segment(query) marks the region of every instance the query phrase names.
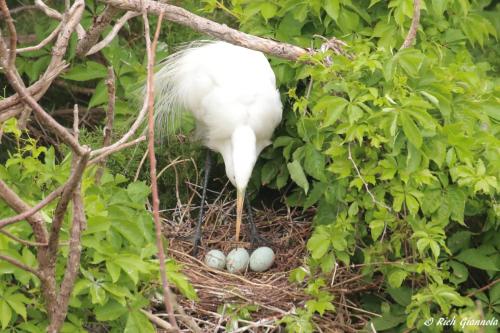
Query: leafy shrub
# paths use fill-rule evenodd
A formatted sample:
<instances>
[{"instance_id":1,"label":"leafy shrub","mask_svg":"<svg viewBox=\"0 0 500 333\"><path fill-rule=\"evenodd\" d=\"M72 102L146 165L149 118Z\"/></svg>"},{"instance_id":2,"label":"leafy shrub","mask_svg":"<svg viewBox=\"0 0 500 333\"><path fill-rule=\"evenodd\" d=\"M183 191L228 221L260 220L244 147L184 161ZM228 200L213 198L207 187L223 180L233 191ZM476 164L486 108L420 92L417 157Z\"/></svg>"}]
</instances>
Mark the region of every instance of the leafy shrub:
<instances>
[{"instance_id":1,"label":"leafy shrub","mask_svg":"<svg viewBox=\"0 0 500 333\"><path fill-rule=\"evenodd\" d=\"M158 263L155 257L156 249L152 217L145 207L150 191L149 187L143 182L131 182L121 174L113 175L106 171L99 185L94 182L94 171L92 168L85 173L82 185L83 198L86 209L87 225L82 237L82 252L80 272L71 297L68 317L61 332L84 332L92 326L105 326L112 332L155 332L153 326L141 311L157 293ZM34 204L66 181L69 171L71 155L58 164L53 147L38 146L33 139L22 139L12 119L3 127L6 133L13 134L20 143L18 150L12 153L4 165L0 165L0 177L19 192L24 201ZM38 278L4 261L0 261L0 308L0 324L3 330L8 327L15 331L38 332L47 325ZM35 252L32 247L23 245L0 233L0 251L31 267L36 265ZM180 266L170 259L167 263L168 278L187 298L196 299L196 293L185 277L180 272ZM70 216L66 216L61 236L60 255L57 262L58 279L62 279L68 252L69 228ZM7 231L21 239L31 239L32 228L25 222L6 227ZM47 223L51 223L55 204L50 204L41 211ZM16 214L4 202L0 200L0 218Z\"/></svg>"},{"instance_id":2,"label":"leafy shrub","mask_svg":"<svg viewBox=\"0 0 500 333\"><path fill-rule=\"evenodd\" d=\"M297 269L291 278L301 281L308 278L310 286L317 283L319 274L330 274L336 262L362 264L362 273L368 279L383 273L385 290L390 296L391 310L375 296L367 295L360 300L383 317L372 322L379 331L404 327L425 328L424 321L432 316L447 316L477 313L469 292L498 278L500 267L499 245L495 238L499 228L500 207L496 199L500 189L499 132L498 48L494 48L498 31L498 9L484 10L489 1L441 1L423 2L421 24L415 48L396 50L405 38L413 13L412 1L305 1L232 1L231 11L240 21L242 29L251 33L309 47L316 34L340 37L349 44L342 56L329 52L309 57L306 64L297 65L280 60L272 61L290 110L285 111L283 125L274 141L273 150L268 150L258 176L261 183L279 189L285 188L290 179L297 185L287 197L288 204L305 208L316 206L315 230L308 243L310 254L307 267ZM285 320L292 332L312 331L312 326L302 325L318 309L312 306ZM483 303L486 319L500 314L485 293L474 295ZM208 11L220 7L218 1L206 1ZM496 305L498 301L498 285L490 291ZM318 38L313 44L318 47L324 40ZM324 61L328 56L333 61L329 67Z\"/></svg>"}]
</instances>

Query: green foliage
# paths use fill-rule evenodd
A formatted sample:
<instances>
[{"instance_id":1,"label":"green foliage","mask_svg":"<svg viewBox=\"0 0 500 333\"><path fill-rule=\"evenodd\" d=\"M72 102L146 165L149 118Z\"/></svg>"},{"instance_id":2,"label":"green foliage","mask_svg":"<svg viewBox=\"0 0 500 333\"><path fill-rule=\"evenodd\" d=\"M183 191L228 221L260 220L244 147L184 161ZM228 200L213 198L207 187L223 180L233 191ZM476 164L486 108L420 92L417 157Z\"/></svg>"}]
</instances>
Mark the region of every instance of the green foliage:
<instances>
[{"instance_id":1,"label":"green foliage","mask_svg":"<svg viewBox=\"0 0 500 333\"><path fill-rule=\"evenodd\" d=\"M499 277L500 249L494 239L500 227L500 207L496 199L500 189L499 147L500 95L498 88L499 53L497 44L499 9L489 5L489 1L423 1L416 47L399 50L409 28L413 13L413 2L409 0L374 1L294 1L250 1L232 0L224 8L240 21L240 28L250 33L308 47L319 47L323 40L314 35L336 36L349 43L342 56L329 51L306 57L307 63L295 64L276 59L272 61L282 91L287 91L283 124L277 133L273 148L263 153L264 160L257 175L261 184L282 190L290 181L297 185L287 197L287 204L305 208L316 206L315 229L307 244L310 255L306 266L293 270L292 279L310 286L331 273L337 262L363 264L362 272L367 278L383 273L385 288L397 304L375 302L375 311L382 314L382 318L373 321L379 331L409 327L422 328L425 319L453 313L459 317L475 311L471 299L463 295ZM311 307L316 300L282 320L291 332L313 332ZM221 8L220 1L205 1L208 12ZM499 312L490 306L486 311L489 317ZM324 61L327 56L333 61L329 67ZM410 295L406 292L410 283L414 288ZM318 313L331 308L320 305Z\"/></svg>"},{"instance_id":2,"label":"green foliage","mask_svg":"<svg viewBox=\"0 0 500 333\"><path fill-rule=\"evenodd\" d=\"M152 217L145 207L150 191L149 186L142 182L131 182L122 175L113 175L106 171L99 185L95 184L94 177L95 170L91 168L84 175L82 186L83 198L86 209L87 226L82 235L82 253L80 271L70 301L69 314L63 332L86 332L87 324L92 323L105 327L113 331L140 332L154 332L154 328L140 310L149 305L148 296L153 297L161 287L158 284L158 266ZM10 121L4 128L6 135L13 134L21 144L18 150L12 153L4 165L0 165L0 177L17 191L26 202L36 203L66 180L69 173L70 155L59 164L55 159L54 149L38 146L34 139L23 139ZM44 313L39 281L32 275L4 261L0 261L0 324L3 330L7 327L29 331L32 326L39 330L48 324ZM36 267L35 253L32 248L23 245L4 235L0 235L0 251L29 266ZM169 259L166 264L169 281L186 297L193 300L197 298L195 290L180 271L180 265ZM62 279L68 252L70 214L68 212L62 229L60 254L56 269L58 280ZM29 239L33 236L30 226L25 223L16 223L5 229L21 239ZM50 223L55 206L54 202L42 210L43 217ZM15 214L4 202L0 202L0 217L7 217Z\"/></svg>"},{"instance_id":3,"label":"green foliage","mask_svg":"<svg viewBox=\"0 0 500 333\"><path fill-rule=\"evenodd\" d=\"M324 41L315 35L335 36L347 42L344 56L328 52L305 57L300 64L272 58L285 107L284 118L271 148L264 151L254 171L253 185L287 191L286 204L306 209L315 206L314 231L306 246L310 254L304 265L293 270L289 280L302 285L310 296L304 307L281 319L289 332L314 332L314 317L335 310L327 286L337 265L358 264L366 281L382 275L384 280L380 293L360 296L362 307L383 316L371 320L377 331L441 331L443 326L425 327L424 321L430 317L481 318L472 300L482 303L485 319L500 315L500 283L478 293L479 288L499 278L500 250L496 236L500 227L499 183L500 177L500 95L498 74L500 63L498 5L488 0L452 0L424 1L415 47L400 50L413 16L413 0L273 0L203 0L203 14L252 34L317 49ZM106 173L99 188L93 184L91 171L84 178L85 203L88 208L88 227L83 237L82 267L63 332L81 332L85 322L107 325L111 331L150 331L151 327L139 309L146 306L157 275L150 215L143 208L148 192L143 182L131 183L118 172L132 178L144 150L140 147L131 159L129 152L113 155L109 162L112 172ZM138 89L145 77L143 31L139 20L130 20L118 37L95 58L75 59L76 36L72 38L67 61L71 66L62 79L75 86L96 89L92 96L74 96L71 89L54 88L42 102L48 111L84 101L89 108L107 108L106 67L112 65L117 79L116 137L128 129L137 109ZM39 147L34 140L21 141L14 122L1 125L12 140L13 151L0 168L0 176L33 205L68 176L70 156L59 156L53 147ZM36 333L46 324L39 295L39 283L32 275L2 261L0 265L0 326ZM18 55L16 64L27 83L36 81L50 61L50 45L40 50ZM56 27L56 22L28 11L15 18L23 34L35 34L40 41ZM166 23L158 49L158 60L172 51L168 46L201 37L188 29ZM25 264L35 265L35 252L0 235L0 250ZM167 264L172 282L188 297L195 300L196 294L175 263L170 260ZM171 145L158 153L166 164L177 156L198 157L188 145ZM100 2L87 1L82 25L87 28L104 7ZM230 326L239 318L247 318L254 309L233 305L225 306ZM101 145L101 131L82 130L82 140L92 146ZM31 230L21 222L8 228L13 234L29 240ZM176 177L168 175L160 185L167 189L174 188ZM163 191L165 207L172 207L176 201L169 191ZM199 1L183 1L187 10L200 11ZM178 177L194 177L193 168L183 168ZM42 211L48 222L54 208L51 204ZM0 217L13 214L0 203ZM62 246L58 273L68 250ZM455 331L473 330L455 325ZM328 56L333 65L324 64Z\"/></svg>"}]
</instances>

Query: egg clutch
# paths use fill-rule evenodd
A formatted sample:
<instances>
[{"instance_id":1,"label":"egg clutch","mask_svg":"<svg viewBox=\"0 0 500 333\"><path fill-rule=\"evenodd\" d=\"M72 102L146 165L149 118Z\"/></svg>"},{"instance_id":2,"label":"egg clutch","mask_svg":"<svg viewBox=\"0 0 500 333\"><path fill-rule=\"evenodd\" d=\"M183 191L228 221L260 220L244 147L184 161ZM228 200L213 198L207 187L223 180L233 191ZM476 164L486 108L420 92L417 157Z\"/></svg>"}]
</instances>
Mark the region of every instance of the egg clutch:
<instances>
[{"instance_id":1,"label":"egg clutch","mask_svg":"<svg viewBox=\"0 0 500 333\"><path fill-rule=\"evenodd\" d=\"M211 268L220 269L226 268L229 273L243 273L249 266L252 271L259 272L263 272L269 269L272 265L274 261L275 255L272 249L268 247L258 247L250 256L246 249L242 248L237 248L230 251L226 257L222 251L214 249L206 253L205 260L205 264Z\"/></svg>"}]
</instances>

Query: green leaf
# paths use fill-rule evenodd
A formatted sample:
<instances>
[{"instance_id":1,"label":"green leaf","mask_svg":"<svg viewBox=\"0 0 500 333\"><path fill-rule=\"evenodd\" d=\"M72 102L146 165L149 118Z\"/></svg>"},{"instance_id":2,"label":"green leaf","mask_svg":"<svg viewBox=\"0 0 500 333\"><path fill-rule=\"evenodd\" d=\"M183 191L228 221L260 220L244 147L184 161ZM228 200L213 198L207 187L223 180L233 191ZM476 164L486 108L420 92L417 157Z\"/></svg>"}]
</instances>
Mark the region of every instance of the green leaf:
<instances>
[{"instance_id":1,"label":"green leaf","mask_svg":"<svg viewBox=\"0 0 500 333\"><path fill-rule=\"evenodd\" d=\"M81 64L73 66L67 73L63 75L63 78L75 81L87 81L95 79L107 77L107 70L105 66L99 63L91 61L87 61L85 64Z\"/></svg>"},{"instance_id":2,"label":"green leaf","mask_svg":"<svg viewBox=\"0 0 500 333\"><path fill-rule=\"evenodd\" d=\"M338 17L339 17L340 7L340 1L338 0L325 0L323 6L323 7L327 13L333 20L337 21Z\"/></svg>"},{"instance_id":3,"label":"green leaf","mask_svg":"<svg viewBox=\"0 0 500 333\"><path fill-rule=\"evenodd\" d=\"M270 2L265 2L260 4L260 11L263 17L267 20L275 16L278 8L277 7L276 5Z\"/></svg>"},{"instance_id":4,"label":"green leaf","mask_svg":"<svg viewBox=\"0 0 500 333\"><path fill-rule=\"evenodd\" d=\"M464 225L464 216L466 197L465 193L462 190L455 186L450 186L447 190L447 197L448 203L451 209L451 219L463 225Z\"/></svg>"},{"instance_id":5,"label":"green leaf","mask_svg":"<svg viewBox=\"0 0 500 333\"><path fill-rule=\"evenodd\" d=\"M495 256L490 256L485 253L482 249L476 248L471 248L463 251L456 257L456 259L470 266L481 269L486 270L499 271L500 269L498 262L498 253L496 259Z\"/></svg>"},{"instance_id":6,"label":"green leaf","mask_svg":"<svg viewBox=\"0 0 500 333\"><path fill-rule=\"evenodd\" d=\"M399 113L401 122L403 129L404 132L409 141L418 148L422 147L422 143L423 141L422 136L413 119L403 111Z\"/></svg>"},{"instance_id":7,"label":"green leaf","mask_svg":"<svg viewBox=\"0 0 500 333\"><path fill-rule=\"evenodd\" d=\"M324 115L324 121L321 127L328 127L335 123L342 113L350 103L347 100L341 97L328 95L320 98L313 108L313 112L317 113L320 112L326 112L326 115Z\"/></svg>"},{"instance_id":8,"label":"green leaf","mask_svg":"<svg viewBox=\"0 0 500 333\"><path fill-rule=\"evenodd\" d=\"M309 188L309 184L306 177L303 169L300 163L296 160L292 162L287 164L288 170L293 181L303 189L306 194L308 193Z\"/></svg>"},{"instance_id":9,"label":"green leaf","mask_svg":"<svg viewBox=\"0 0 500 333\"><path fill-rule=\"evenodd\" d=\"M126 333L156 333L154 328L146 316L138 310L134 310L129 313L125 328L123 332Z\"/></svg>"},{"instance_id":10,"label":"green leaf","mask_svg":"<svg viewBox=\"0 0 500 333\"><path fill-rule=\"evenodd\" d=\"M325 233L323 233L315 232L308 241L307 243L307 247L308 249L311 253L312 258L317 259L321 258L322 257L326 254L330 247L330 242L329 235Z\"/></svg>"},{"instance_id":11,"label":"green leaf","mask_svg":"<svg viewBox=\"0 0 500 333\"><path fill-rule=\"evenodd\" d=\"M408 274L406 271L399 269L394 269L390 271L390 272L387 280L391 288L397 288L401 287L402 282L404 281Z\"/></svg>"},{"instance_id":12,"label":"green leaf","mask_svg":"<svg viewBox=\"0 0 500 333\"><path fill-rule=\"evenodd\" d=\"M326 177L324 172L325 168L325 158L323 154L315 149L312 145L308 145L305 147L304 164L304 168L305 172L318 180L326 181Z\"/></svg>"},{"instance_id":13,"label":"green leaf","mask_svg":"<svg viewBox=\"0 0 500 333\"><path fill-rule=\"evenodd\" d=\"M97 85L88 106L88 108L92 108L92 107L101 105L107 102L109 97L108 96L108 92L107 87L104 80L101 80Z\"/></svg>"},{"instance_id":14,"label":"green leaf","mask_svg":"<svg viewBox=\"0 0 500 333\"><path fill-rule=\"evenodd\" d=\"M9 323L12 317L12 313L11 309L5 300L0 300L0 320L2 328L3 329L5 329Z\"/></svg>"},{"instance_id":15,"label":"green leaf","mask_svg":"<svg viewBox=\"0 0 500 333\"><path fill-rule=\"evenodd\" d=\"M25 320L26 320L27 316L25 302L26 304L29 300L21 294L11 294L6 300L10 307L19 315Z\"/></svg>"},{"instance_id":16,"label":"green leaf","mask_svg":"<svg viewBox=\"0 0 500 333\"><path fill-rule=\"evenodd\" d=\"M112 321L117 319L127 312L127 307L122 305L114 300L110 300L103 306L97 306L95 309L96 320L101 321Z\"/></svg>"}]
</instances>

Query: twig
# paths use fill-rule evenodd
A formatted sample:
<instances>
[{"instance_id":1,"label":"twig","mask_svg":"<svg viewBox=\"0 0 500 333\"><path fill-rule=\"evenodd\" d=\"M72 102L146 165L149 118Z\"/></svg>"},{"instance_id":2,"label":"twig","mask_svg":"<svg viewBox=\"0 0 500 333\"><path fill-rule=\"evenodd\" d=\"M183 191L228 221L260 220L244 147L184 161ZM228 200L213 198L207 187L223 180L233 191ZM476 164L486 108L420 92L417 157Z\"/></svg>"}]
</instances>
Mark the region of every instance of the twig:
<instances>
[{"instance_id":1,"label":"twig","mask_svg":"<svg viewBox=\"0 0 500 333\"><path fill-rule=\"evenodd\" d=\"M6 226L29 218L51 202L61 194L64 189L64 185L62 185L48 195L41 201L36 205L20 214L7 218L0 220L0 229Z\"/></svg>"},{"instance_id":2,"label":"twig","mask_svg":"<svg viewBox=\"0 0 500 333\"><path fill-rule=\"evenodd\" d=\"M149 312L142 309L140 311L152 322L156 325L164 330L166 330L167 333L172 332L177 332L177 330L172 327L173 326L159 317Z\"/></svg>"},{"instance_id":3,"label":"twig","mask_svg":"<svg viewBox=\"0 0 500 333\"><path fill-rule=\"evenodd\" d=\"M0 255L0 259L1 259L21 269L31 273L40 278L40 272L33 268L15 259L5 255L1 254Z\"/></svg>"},{"instance_id":4,"label":"twig","mask_svg":"<svg viewBox=\"0 0 500 333\"><path fill-rule=\"evenodd\" d=\"M123 149L125 149L146 140L146 136L142 136L138 138L120 145L116 146L112 149L104 152L100 155L91 160L90 159L89 165L92 165L97 163L102 159L114 153Z\"/></svg>"},{"instance_id":5,"label":"twig","mask_svg":"<svg viewBox=\"0 0 500 333\"><path fill-rule=\"evenodd\" d=\"M500 278L497 279L482 287L471 292L470 292L465 296L470 297L478 293L488 289L494 286L495 285L500 282Z\"/></svg>"},{"instance_id":6,"label":"twig","mask_svg":"<svg viewBox=\"0 0 500 333\"><path fill-rule=\"evenodd\" d=\"M58 34L62 27L62 23L59 23L57 27L43 40L38 44L36 45L22 48L18 48L16 52L19 54L20 53L34 51L42 49L44 47L52 41Z\"/></svg>"},{"instance_id":7,"label":"twig","mask_svg":"<svg viewBox=\"0 0 500 333\"><path fill-rule=\"evenodd\" d=\"M148 149L146 149L145 154L144 152L143 156L140 161L138 166L133 180L135 181L133 182L137 181L138 178L143 165L148 156ZM158 179L160 176L160 174L158 174ZM161 174L161 171L160 172Z\"/></svg>"},{"instance_id":8,"label":"twig","mask_svg":"<svg viewBox=\"0 0 500 333\"><path fill-rule=\"evenodd\" d=\"M86 54L88 56L98 52L109 44L115 38L118 33L128 20L132 18L140 15L140 13L132 12L133 11L128 11L119 19L113 27L111 31L98 43L94 45L90 48Z\"/></svg>"},{"instance_id":9,"label":"twig","mask_svg":"<svg viewBox=\"0 0 500 333\"><path fill-rule=\"evenodd\" d=\"M390 211L392 211L392 209L383 203L379 202L375 197L373 193L371 192L367 183L361 174L359 169L352 156L350 142L348 145L348 158L351 162L358 176L362 182L367 192L370 196L372 200L373 203L380 206L385 208Z\"/></svg>"},{"instance_id":10,"label":"twig","mask_svg":"<svg viewBox=\"0 0 500 333\"><path fill-rule=\"evenodd\" d=\"M411 45L414 41L416 37L418 27L420 19L420 17L421 11L420 13L421 1L419 0L414 0L413 3L413 15L410 28L406 37L400 49L404 49L410 47Z\"/></svg>"},{"instance_id":11,"label":"twig","mask_svg":"<svg viewBox=\"0 0 500 333\"><path fill-rule=\"evenodd\" d=\"M108 92L108 106L106 114L106 123L104 129L103 147L110 146L112 139L112 133L114 120L115 104L115 77L112 65L108 69L108 77L106 81ZM96 172L95 179L96 183L99 183L104 171L106 164L106 157L103 157L99 163L99 167Z\"/></svg>"},{"instance_id":12,"label":"twig","mask_svg":"<svg viewBox=\"0 0 500 333\"><path fill-rule=\"evenodd\" d=\"M46 246L47 244L48 243L43 243L28 241L20 238L16 236L5 230L0 230L0 234L1 233L10 238L24 245L31 246Z\"/></svg>"},{"instance_id":13,"label":"twig","mask_svg":"<svg viewBox=\"0 0 500 333\"><path fill-rule=\"evenodd\" d=\"M148 97L148 143L150 166L150 170L152 193L153 214L156 233L156 238L159 262L160 272L163 290L163 301L167 310L169 322L175 330L179 330L175 317L172 302L171 292L169 287L169 283L166 276L165 259L162 237L162 231L159 213L159 199L157 183L156 164L154 145L154 79L153 77L155 53L163 16L163 12L160 13L156 30L152 44L150 39L149 22L145 11L143 14L145 33L147 56L148 61L147 66L147 84L146 93Z\"/></svg>"},{"instance_id":14,"label":"twig","mask_svg":"<svg viewBox=\"0 0 500 333\"><path fill-rule=\"evenodd\" d=\"M11 208L19 213L30 211L31 209L16 193L9 188L5 182L0 179L0 198L6 202ZM44 220L40 213L36 211L31 214L25 217L32 227L34 231L35 237L37 242L42 243L47 243L48 239L47 232L43 226Z\"/></svg>"},{"instance_id":15,"label":"twig","mask_svg":"<svg viewBox=\"0 0 500 333\"><path fill-rule=\"evenodd\" d=\"M64 16L56 10L49 7L42 1L40 0L35 0L35 6L40 10L46 15L49 17L60 21L64 21ZM85 35L85 31L79 22L77 26L76 25L76 29L78 36L78 40L82 39Z\"/></svg>"},{"instance_id":16,"label":"twig","mask_svg":"<svg viewBox=\"0 0 500 333\"><path fill-rule=\"evenodd\" d=\"M59 75L61 71L67 67L64 61L64 58L71 35L80 21L84 8L84 0L75 0L73 5L62 19L62 27L57 39L52 49L52 55L51 60L45 72L38 81L28 88L26 88L30 95L36 100L40 99L48 89L55 78ZM0 112L6 112L8 115L0 114L0 122L13 116L16 116L22 111L18 109L24 105L21 94L17 93L0 101ZM43 4L42 0L38 2ZM3 39L0 40L3 44Z\"/></svg>"}]
</instances>

